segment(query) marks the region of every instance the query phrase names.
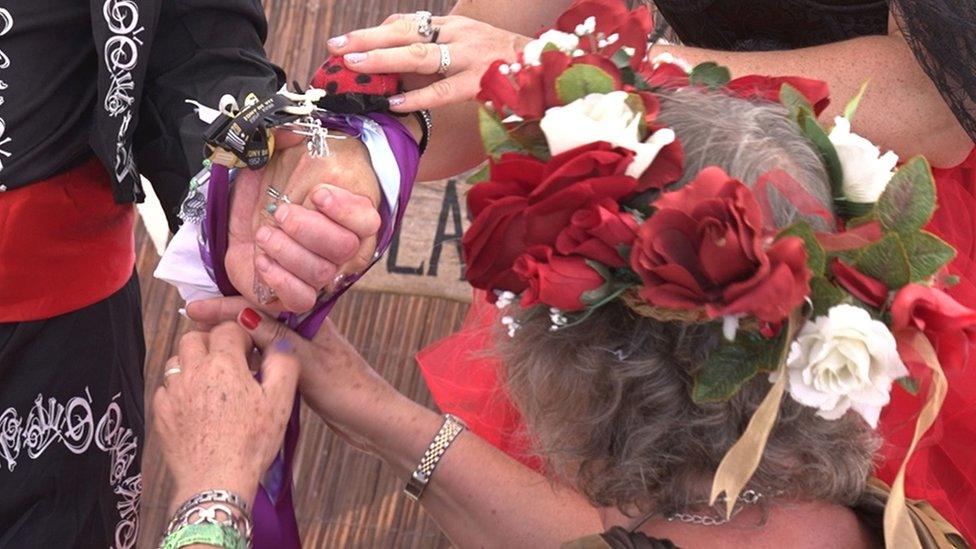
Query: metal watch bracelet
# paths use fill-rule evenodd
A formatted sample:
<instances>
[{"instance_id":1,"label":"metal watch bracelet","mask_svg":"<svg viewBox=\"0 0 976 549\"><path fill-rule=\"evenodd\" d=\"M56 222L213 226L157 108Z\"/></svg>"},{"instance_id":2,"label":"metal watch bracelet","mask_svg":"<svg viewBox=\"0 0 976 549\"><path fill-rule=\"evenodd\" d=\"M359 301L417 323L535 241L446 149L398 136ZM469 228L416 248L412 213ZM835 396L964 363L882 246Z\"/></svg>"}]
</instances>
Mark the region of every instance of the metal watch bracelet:
<instances>
[{"instance_id":1,"label":"metal watch bracelet","mask_svg":"<svg viewBox=\"0 0 976 549\"><path fill-rule=\"evenodd\" d=\"M446 414L444 422L425 452L418 465L405 485L404 490L405 495L415 501L419 500L423 493L440 460L449 447L466 426L462 420L450 414Z\"/></svg>"}]
</instances>

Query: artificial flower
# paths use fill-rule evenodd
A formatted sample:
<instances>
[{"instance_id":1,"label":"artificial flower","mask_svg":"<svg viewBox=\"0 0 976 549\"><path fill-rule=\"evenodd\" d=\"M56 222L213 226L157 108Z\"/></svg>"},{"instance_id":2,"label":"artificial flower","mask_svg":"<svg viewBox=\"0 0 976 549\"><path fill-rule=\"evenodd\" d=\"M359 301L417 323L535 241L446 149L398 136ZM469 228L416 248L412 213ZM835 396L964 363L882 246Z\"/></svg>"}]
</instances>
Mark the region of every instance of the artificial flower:
<instances>
[{"instance_id":1,"label":"artificial flower","mask_svg":"<svg viewBox=\"0 0 976 549\"><path fill-rule=\"evenodd\" d=\"M522 294L520 305L525 308L541 303L565 312L579 311L587 305L585 295L604 286L608 281L582 257L557 255L552 248L545 246L535 246L528 249L516 259L512 270L526 283L527 287Z\"/></svg>"},{"instance_id":2,"label":"artificial flower","mask_svg":"<svg viewBox=\"0 0 976 549\"><path fill-rule=\"evenodd\" d=\"M570 224L559 233L556 240L556 250L562 255L578 255L598 262L609 267L618 268L627 265L621 254L621 248L633 244L638 226L633 214L619 210L620 206L615 200L604 198L576 211L570 219Z\"/></svg>"},{"instance_id":3,"label":"artificial flower","mask_svg":"<svg viewBox=\"0 0 976 549\"><path fill-rule=\"evenodd\" d=\"M742 314L752 315L762 321L777 322L787 317L808 296L811 273L806 265L806 252L801 238L786 237L773 241L763 230L763 217L759 206L749 188L715 166L702 171L695 180L679 190L662 194L652 205L657 209L640 227L630 256L631 266L644 282L639 295L652 306L683 310L703 309L709 318Z\"/></svg>"},{"instance_id":4,"label":"artificial flower","mask_svg":"<svg viewBox=\"0 0 976 549\"><path fill-rule=\"evenodd\" d=\"M862 273L838 258L834 258L830 264L830 270L838 284L859 300L876 308L881 308L884 304L888 297L889 289L883 282Z\"/></svg>"},{"instance_id":5,"label":"artificial flower","mask_svg":"<svg viewBox=\"0 0 976 549\"><path fill-rule=\"evenodd\" d=\"M511 271L515 259L529 247L535 245L555 246L557 237L570 223L574 212L602 199L619 200L635 192L637 180L624 174L635 153L627 149L615 148L603 141L586 145L552 157L548 163L527 155L508 153L490 164L489 180L473 187L466 197L473 221L462 240L466 263L466 277L473 286L481 289L520 292L526 287L526 282Z\"/></svg>"},{"instance_id":6,"label":"artificial flower","mask_svg":"<svg viewBox=\"0 0 976 549\"><path fill-rule=\"evenodd\" d=\"M842 192L850 202L869 204L877 202L891 178L899 157L891 150L882 155L878 147L863 137L851 131L850 121L843 117L835 117L835 125L829 134L829 138L837 153L843 172Z\"/></svg>"},{"instance_id":7,"label":"artificial flower","mask_svg":"<svg viewBox=\"0 0 976 549\"><path fill-rule=\"evenodd\" d=\"M908 370L899 356L895 338L883 323L874 319L862 308L842 303L831 308L825 316L820 316L806 323L792 344L786 367L788 390L793 399L800 403L817 409L817 415L829 420L840 419L849 409L859 413L872 428L876 427L881 410L889 401L893 380L909 375ZM774 372L769 378L775 382L780 373Z\"/></svg>"},{"instance_id":8,"label":"artificial flower","mask_svg":"<svg viewBox=\"0 0 976 549\"><path fill-rule=\"evenodd\" d=\"M788 84L801 93L813 107L815 115L819 115L829 104L829 88L825 81L792 76L776 77L756 75L748 75L731 80L725 87L732 95L747 99L759 99L778 103L780 99L780 93L783 85Z\"/></svg>"},{"instance_id":9,"label":"artificial flower","mask_svg":"<svg viewBox=\"0 0 976 549\"><path fill-rule=\"evenodd\" d=\"M628 48L633 51L630 65L635 68L644 60L647 50L647 37L650 33L653 23L648 7L643 5L632 11L628 11L624 3L611 0L576 0L557 20L555 28L566 33L575 33L579 35L602 35L605 41L601 49L601 54L610 59L620 48ZM616 36L615 40L606 40L612 36Z\"/></svg>"},{"instance_id":10,"label":"artificial flower","mask_svg":"<svg viewBox=\"0 0 976 549\"><path fill-rule=\"evenodd\" d=\"M547 46L552 46L558 51L569 54L576 50L579 44L579 37L574 33L568 33L553 29L550 29L543 33L536 39L526 44L523 49L523 57L522 61L524 65L536 66L541 64L541 55Z\"/></svg>"},{"instance_id":11,"label":"artificial flower","mask_svg":"<svg viewBox=\"0 0 976 549\"><path fill-rule=\"evenodd\" d=\"M540 127L546 137L551 154L556 155L585 144L597 141L605 141L615 146L628 148L637 154L627 170L627 175L639 179L650 166L661 150L675 141L675 134L671 129L663 128L656 131L645 141L640 141L641 113L633 110L627 103L630 94L623 91L615 91L605 94L590 94L565 106L548 108L540 123Z\"/></svg>"}]
</instances>

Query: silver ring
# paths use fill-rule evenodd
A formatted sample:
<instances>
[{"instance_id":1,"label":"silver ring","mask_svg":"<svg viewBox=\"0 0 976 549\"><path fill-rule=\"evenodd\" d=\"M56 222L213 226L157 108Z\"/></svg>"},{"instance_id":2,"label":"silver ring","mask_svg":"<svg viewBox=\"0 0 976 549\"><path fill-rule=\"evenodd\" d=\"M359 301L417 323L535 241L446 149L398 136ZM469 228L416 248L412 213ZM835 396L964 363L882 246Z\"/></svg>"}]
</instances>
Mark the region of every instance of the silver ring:
<instances>
[{"instance_id":1,"label":"silver ring","mask_svg":"<svg viewBox=\"0 0 976 549\"><path fill-rule=\"evenodd\" d=\"M174 375L181 374L182 370L179 366L175 366L168 369L164 371L162 381L163 386L168 388L168 382L170 377Z\"/></svg>"},{"instance_id":2,"label":"silver ring","mask_svg":"<svg viewBox=\"0 0 976 549\"><path fill-rule=\"evenodd\" d=\"M430 40L433 33L432 22L432 18L433 16L431 12L422 10L415 12L414 17L417 21L417 31L419 35L428 40Z\"/></svg>"},{"instance_id":3,"label":"silver ring","mask_svg":"<svg viewBox=\"0 0 976 549\"><path fill-rule=\"evenodd\" d=\"M452 61L450 52L448 47L444 44L437 44L440 51L440 64L437 73L442 75L446 75L451 65Z\"/></svg>"}]
</instances>

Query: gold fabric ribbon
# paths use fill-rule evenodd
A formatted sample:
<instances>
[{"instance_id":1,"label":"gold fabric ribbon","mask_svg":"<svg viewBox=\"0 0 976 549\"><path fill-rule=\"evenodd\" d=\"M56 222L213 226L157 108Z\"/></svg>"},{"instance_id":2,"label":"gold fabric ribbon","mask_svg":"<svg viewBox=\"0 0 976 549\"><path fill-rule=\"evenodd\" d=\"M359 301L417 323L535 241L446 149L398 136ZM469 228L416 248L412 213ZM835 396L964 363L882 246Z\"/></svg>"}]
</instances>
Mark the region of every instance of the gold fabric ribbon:
<instances>
[{"instance_id":1,"label":"gold fabric ribbon","mask_svg":"<svg viewBox=\"0 0 976 549\"><path fill-rule=\"evenodd\" d=\"M909 344L932 372L932 384L926 401L917 420L913 438L892 485L891 492L884 511L884 534L886 546L890 548L918 548L922 547L911 518L906 500L904 483L907 466L918 443L923 435L933 424L941 408L947 392L947 381L932 344L923 333L915 331L907 336L911 338Z\"/></svg>"},{"instance_id":2,"label":"gold fabric ribbon","mask_svg":"<svg viewBox=\"0 0 976 549\"><path fill-rule=\"evenodd\" d=\"M730 518L739 495L759 465L766 443L777 418L780 405L785 390L787 377L785 370L788 353L801 319L795 314L790 319L786 328L786 345L780 358L777 372L778 378L755 411L742 435L724 456L717 469L713 481L709 504L714 505L720 494L725 492L726 518Z\"/></svg>"}]
</instances>

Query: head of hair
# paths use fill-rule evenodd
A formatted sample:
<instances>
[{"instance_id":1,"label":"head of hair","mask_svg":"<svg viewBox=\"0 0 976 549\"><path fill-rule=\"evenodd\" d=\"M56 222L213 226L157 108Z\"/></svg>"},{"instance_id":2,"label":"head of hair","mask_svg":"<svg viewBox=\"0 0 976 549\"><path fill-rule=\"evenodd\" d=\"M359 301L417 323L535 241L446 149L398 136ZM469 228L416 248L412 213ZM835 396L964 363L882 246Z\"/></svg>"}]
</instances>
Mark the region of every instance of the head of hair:
<instances>
[{"instance_id":1,"label":"head of hair","mask_svg":"<svg viewBox=\"0 0 976 549\"><path fill-rule=\"evenodd\" d=\"M600 308L579 325L551 332L548 311L539 308L516 311L521 327L513 338L498 336L508 391L525 419L532 446L554 479L576 487L595 505L616 507L626 512L674 512L706 501L711 479L721 459L740 435L771 386L766 375L756 376L728 401L704 404L692 401L693 378L720 337L713 327L655 320L637 315L618 300ZM743 100L718 93L684 90L663 95L660 121L675 131L685 150L686 184L705 166L716 165L750 186L764 172L776 168L786 171L829 210L831 206L827 177L820 158L781 105ZM759 466L748 486L765 494L787 493L794 498L853 504L863 492L878 442L872 430L854 413L830 422L786 395ZM787 226L800 215L784 196L770 196L777 226Z\"/></svg>"}]
</instances>

